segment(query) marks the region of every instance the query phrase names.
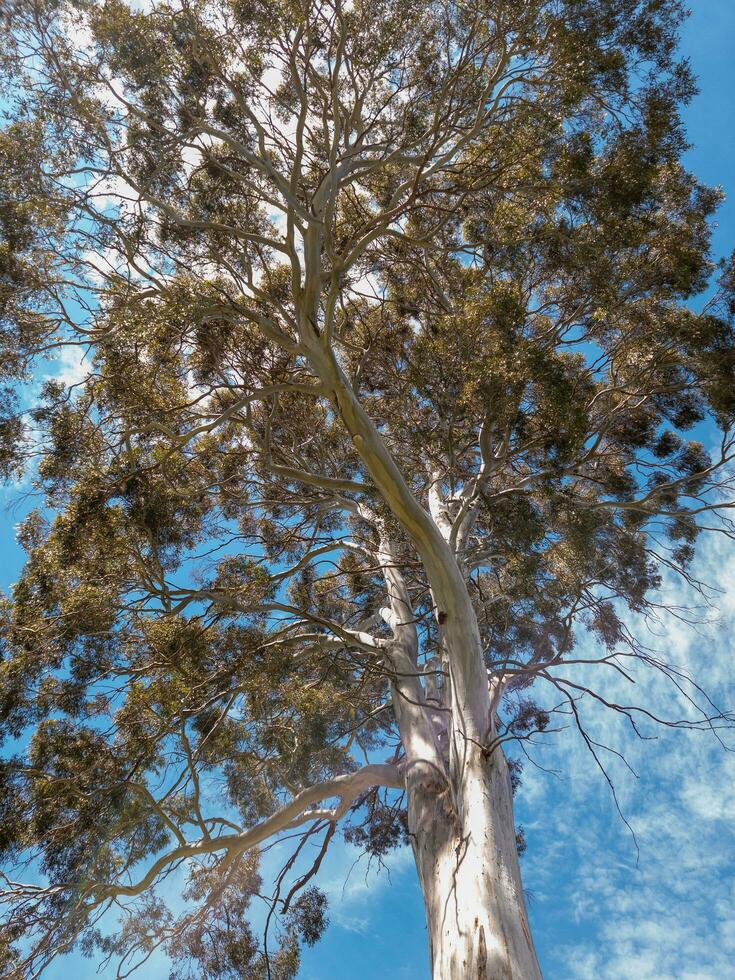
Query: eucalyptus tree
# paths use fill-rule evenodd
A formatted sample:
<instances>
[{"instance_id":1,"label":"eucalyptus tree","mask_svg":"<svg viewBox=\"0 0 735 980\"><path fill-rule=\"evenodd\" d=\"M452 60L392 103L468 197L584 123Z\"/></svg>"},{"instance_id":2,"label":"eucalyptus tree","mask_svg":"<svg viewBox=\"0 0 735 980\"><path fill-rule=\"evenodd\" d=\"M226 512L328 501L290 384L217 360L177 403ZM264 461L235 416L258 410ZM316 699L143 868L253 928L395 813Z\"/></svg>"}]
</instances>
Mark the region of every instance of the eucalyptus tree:
<instances>
[{"instance_id":1,"label":"eucalyptus tree","mask_svg":"<svg viewBox=\"0 0 735 980\"><path fill-rule=\"evenodd\" d=\"M540 978L518 867L512 796L525 740L576 723L596 765L600 751L578 715L582 696L630 718L711 729L729 720L709 705L699 683L643 648L620 616L652 609L663 571L687 575L699 530L731 530L735 342L730 268L724 267L705 304L690 302L718 276L709 254L708 222L720 198L683 169L680 112L695 86L675 47L683 10L678 0L291 0L172 0L143 7L118 0L5 0L0 184L3 470L15 480L24 465L40 499L18 530L28 560L3 609L0 705L9 746L1 777L5 976L33 977L74 946L126 972L162 946L177 977L294 977L301 943L315 943L328 918L317 872L337 833L376 857L410 841L426 908L433 978ZM685 696L692 711L662 719L605 698L605 679L638 663L669 677L674 708ZM257 853L280 839L289 856L275 882L262 882ZM706 418L720 427L712 453L685 434ZM247 920L255 898L267 903L270 947ZM75 376L52 379L47 361L60 354ZM595 664L596 687L579 682L577 663ZM170 908L160 893L183 881L181 899Z\"/></svg>"}]
</instances>

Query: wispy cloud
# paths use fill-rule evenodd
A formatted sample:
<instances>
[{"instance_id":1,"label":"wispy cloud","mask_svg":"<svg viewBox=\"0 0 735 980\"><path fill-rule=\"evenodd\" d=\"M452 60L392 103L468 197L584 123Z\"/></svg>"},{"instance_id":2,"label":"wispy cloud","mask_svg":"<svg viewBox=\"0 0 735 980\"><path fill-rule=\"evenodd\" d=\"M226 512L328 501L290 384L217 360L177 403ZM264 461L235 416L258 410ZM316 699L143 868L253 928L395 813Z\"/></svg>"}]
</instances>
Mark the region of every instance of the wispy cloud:
<instances>
[{"instance_id":1,"label":"wispy cloud","mask_svg":"<svg viewBox=\"0 0 735 980\"><path fill-rule=\"evenodd\" d=\"M90 370L90 360L86 348L72 345L61 347L58 355L54 361L52 376L58 381L69 387L79 384L86 378Z\"/></svg>"},{"instance_id":2,"label":"wispy cloud","mask_svg":"<svg viewBox=\"0 0 735 980\"><path fill-rule=\"evenodd\" d=\"M569 731L535 754L542 766L560 770L559 779L528 766L519 802L520 815L528 830L530 848L524 864L547 980L718 980L733 975L735 944L735 755L725 749L711 732L663 731L644 724L643 733L656 739L641 741L621 717L590 703L584 716L596 739L623 753L639 778L635 778L616 756L600 753L614 781L622 809L634 830L640 851L639 863L631 836L616 813L610 791L581 740ZM697 570L702 579L723 590L717 602L718 612L705 627L693 631L671 616L663 615L655 643L664 659L690 671L720 706L734 706L732 634L735 623L735 548L723 537L704 542ZM608 700L621 704L639 704L664 717L682 717L693 709L662 676L637 674L635 686L612 672L595 678ZM680 582L665 582L665 602L691 606L697 596ZM642 623L630 623L639 632Z\"/></svg>"}]
</instances>

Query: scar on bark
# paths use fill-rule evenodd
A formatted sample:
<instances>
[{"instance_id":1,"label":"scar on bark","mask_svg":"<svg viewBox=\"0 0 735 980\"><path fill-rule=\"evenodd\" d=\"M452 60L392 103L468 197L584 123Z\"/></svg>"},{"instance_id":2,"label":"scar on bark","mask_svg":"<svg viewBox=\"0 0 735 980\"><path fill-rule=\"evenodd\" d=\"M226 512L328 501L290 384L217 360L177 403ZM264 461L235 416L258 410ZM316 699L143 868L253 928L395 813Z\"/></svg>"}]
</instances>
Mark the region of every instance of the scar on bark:
<instances>
[{"instance_id":1,"label":"scar on bark","mask_svg":"<svg viewBox=\"0 0 735 980\"><path fill-rule=\"evenodd\" d=\"M487 980L487 949L485 937L484 926L480 923L479 930L478 957L478 970L477 974L478 980ZM475 926L479 923L476 917Z\"/></svg>"},{"instance_id":2,"label":"scar on bark","mask_svg":"<svg viewBox=\"0 0 735 980\"><path fill-rule=\"evenodd\" d=\"M440 610L438 613L438 622L440 625L444 625L448 619L446 611Z\"/></svg>"}]
</instances>

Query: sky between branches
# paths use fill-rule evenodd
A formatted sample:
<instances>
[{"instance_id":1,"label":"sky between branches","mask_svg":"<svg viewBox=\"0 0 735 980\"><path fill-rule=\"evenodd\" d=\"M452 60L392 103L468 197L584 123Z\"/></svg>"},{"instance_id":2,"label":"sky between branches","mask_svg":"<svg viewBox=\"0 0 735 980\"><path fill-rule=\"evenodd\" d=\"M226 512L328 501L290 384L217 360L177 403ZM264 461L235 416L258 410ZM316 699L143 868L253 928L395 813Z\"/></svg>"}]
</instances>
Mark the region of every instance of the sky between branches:
<instances>
[{"instance_id":1,"label":"sky between branches","mask_svg":"<svg viewBox=\"0 0 735 980\"><path fill-rule=\"evenodd\" d=\"M564 732L533 755L540 766L560 772L558 778L527 763L517 811L529 842L522 866L545 980L723 980L732 974L735 946L735 758L702 733L658 731L658 741L639 743L614 714L587 712L595 736L623 751L638 780L612 759L606 759L624 812L635 830L641 853L638 868L632 837L617 816L607 786L589 762L578 736ZM410 852L398 851L390 860L390 874L369 872L364 861L353 868L355 852L334 848L321 883L330 897L332 925L322 942L303 955L303 980L372 980L381 976L422 980L428 975L423 910ZM690 57L702 91L685 113L692 149L684 162L705 183L722 185L728 197L720 212L713 245L717 254L727 254L735 243L735 75L731 57L735 28L734 0L691 0L692 17L684 29L683 52ZM698 654L706 652L711 673L701 681L722 707L735 703L732 636L735 631L735 543L703 537L694 573L722 590L708 616L711 622L696 633L668 617L649 641L676 663L696 669ZM1 587L5 588L18 577L22 555L13 542L13 528L29 507L14 490L3 491ZM47 973L51 980L106 978L93 963L75 955L56 965ZM662 601L689 606L698 600L679 583L664 587ZM149 980L167 977L168 968L163 958L147 963L140 975ZM654 706L671 690L653 684L646 705ZM76 365L68 360L55 368L67 380L73 379ZM171 901L176 902L176 881L170 881Z\"/></svg>"}]
</instances>

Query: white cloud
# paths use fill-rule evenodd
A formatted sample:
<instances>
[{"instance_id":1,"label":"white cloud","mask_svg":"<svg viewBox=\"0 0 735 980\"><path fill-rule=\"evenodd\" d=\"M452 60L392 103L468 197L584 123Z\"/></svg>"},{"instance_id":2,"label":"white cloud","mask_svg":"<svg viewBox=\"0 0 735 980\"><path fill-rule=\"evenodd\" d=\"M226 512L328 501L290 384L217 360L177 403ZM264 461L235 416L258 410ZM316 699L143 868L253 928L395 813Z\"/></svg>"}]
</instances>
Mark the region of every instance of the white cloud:
<instances>
[{"instance_id":1,"label":"white cloud","mask_svg":"<svg viewBox=\"0 0 735 980\"><path fill-rule=\"evenodd\" d=\"M537 751L539 764L561 770L561 781L528 766L518 804L531 843L524 864L526 886L535 898L531 910L546 957L545 980L719 980L732 975L735 958L735 755L725 750L711 732L671 731L644 724L645 735L657 735L657 741L640 741L620 716L592 704L586 706L584 716L596 739L622 752L640 778L635 779L615 756L600 754L614 780L621 807L632 826L641 850L638 868L632 839L616 813L607 786L580 739L568 731ZM734 706L731 636L735 625L735 546L722 536L703 540L697 571L702 579L725 590L716 602L719 614L696 632L664 613L655 643L663 659L687 669L720 706ZM634 686L615 673L600 674L600 668L585 667L574 680L593 678L607 699L622 704L640 704L663 717L695 717L690 705L662 676L638 669ZM697 598L681 581L667 581L664 588L666 602L692 606ZM630 623L636 634L642 636L642 622ZM732 733L722 732L724 738L735 745Z\"/></svg>"},{"instance_id":2,"label":"white cloud","mask_svg":"<svg viewBox=\"0 0 735 980\"><path fill-rule=\"evenodd\" d=\"M61 348L58 354L54 360L55 370L52 375L56 380L69 387L79 384L85 380L91 368L90 362L86 348L73 345L69 345Z\"/></svg>"},{"instance_id":3,"label":"white cloud","mask_svg":"<svg viewBox=\"0 0 735 980\"><path fill-rule=\"evenodd\" d=\"M415 874L413 856L410 847L403 847L386 855L382 868L374 859L371 863L354 846L343 846L334 849L330 866L319 885L328 897L331 919L335 925L352 932L365 933L372 925L370 911L379 900L381 893L404 876Z\"/></svg>"}]
</instances>

